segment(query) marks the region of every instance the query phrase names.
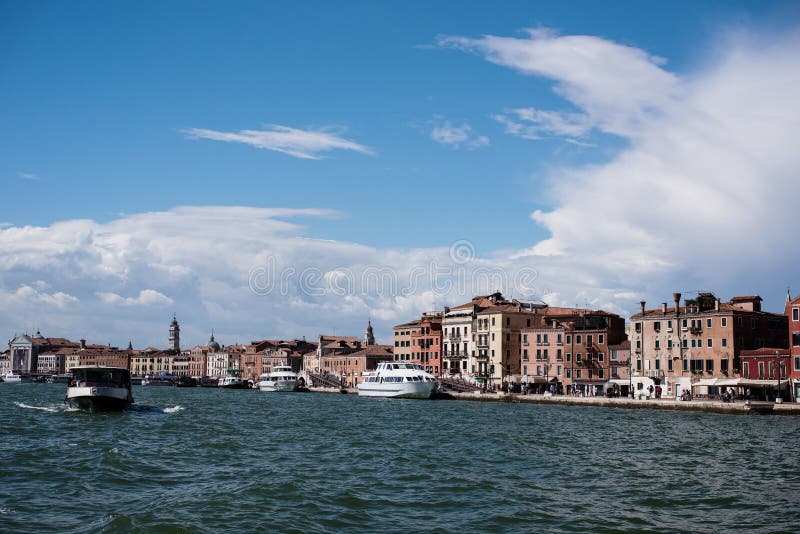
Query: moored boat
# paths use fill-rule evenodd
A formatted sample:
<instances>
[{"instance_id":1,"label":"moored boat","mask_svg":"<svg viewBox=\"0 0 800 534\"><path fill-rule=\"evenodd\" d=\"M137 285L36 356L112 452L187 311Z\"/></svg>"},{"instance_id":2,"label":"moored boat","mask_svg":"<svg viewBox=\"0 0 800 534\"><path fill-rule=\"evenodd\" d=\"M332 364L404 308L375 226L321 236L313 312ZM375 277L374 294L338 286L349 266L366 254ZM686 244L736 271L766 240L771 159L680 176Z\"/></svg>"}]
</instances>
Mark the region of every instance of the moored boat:
<instances>
[{"instance_id":1,"label":"moored boat","mask_svg":"<svg viewBox=\"0 0 800 534\"><path fill-rule=\"evenodd\" d=\"M31 382L30 376L16 373L12 370L2 375L2 381L8 383L14 383Z\"/></svg>"},{"instance_id":2,"label":"moored boat","mask_svg":"<svg viewBox=\"0 0 800 534\"><path fill-rule=\"evenodd\" d=\"M357 387L359 396L374 397L403 398L412 398L425 399L430 398L437 384L436 378L424 370L419 364L392 362L380 362L375 370L363 374L364 380Z\"/></svg>"},{"instance_id":3,"label":"moored boat","mask_svg":"<svg viewBox=\"0 0 800 534\"><path fill-rule=\"evenodd\" d=\"M242 379L240 371L237 369L229 369L226 376L222 378L219 382L219 387L229 389L243 389L247 386L246 382Z\"/></svg>"},{"instance_id":4,"label":"moored boat","mask_svg":"<svg viewBox=\"0 0 800 534\"><path fill-rule=\"evenodd\" d=\"M177 377L173 375L166 373L160 373L152 375L146 375L141 385L156 386L174 386L177 381Z\"/></svg>"},{"instance_id":5,"label":"moored boat","mask_svg":"<svg viewBox=\"0 0 800 534\"><path fill-rule=\"evenodd\" d=\"M72 376L66 391L65 402L72 407L92 412L109 411L120 411L126 408L133 402L130 373L128 369L124 368L104 366L78 366L71 369Z\"/></svg>"},{"instance_id":6,"label":"moored boat","mask_svg":"<svg viewBox=\"0 0 800 534\"><path fill-rule=\"evenodd\" d=\"M295 390L297 386L298 376L292 369L291 366L277 366L269 373L261 374L258 384L259 390L267 392L290 392Z\"/></svg>"}]
</instances>

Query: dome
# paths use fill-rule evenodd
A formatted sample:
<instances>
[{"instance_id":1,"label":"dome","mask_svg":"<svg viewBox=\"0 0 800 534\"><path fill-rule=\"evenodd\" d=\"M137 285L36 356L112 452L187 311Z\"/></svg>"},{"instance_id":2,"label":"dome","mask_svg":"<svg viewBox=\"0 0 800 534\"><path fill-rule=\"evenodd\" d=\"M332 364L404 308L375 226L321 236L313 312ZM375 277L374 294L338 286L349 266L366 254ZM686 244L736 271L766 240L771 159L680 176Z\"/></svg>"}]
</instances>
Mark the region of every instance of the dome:
<instances>
[{"instance_id":1,"label":"dome","mask_svg":"<svg viewBox=\"0 0 800 534\"><path fill-rule=\"evenodd\" d=\"M213 352L219 351L220 347L220 345L215 341L213 333L207 346L210 351L215 351Z\"/></svg>"}]
</instances>

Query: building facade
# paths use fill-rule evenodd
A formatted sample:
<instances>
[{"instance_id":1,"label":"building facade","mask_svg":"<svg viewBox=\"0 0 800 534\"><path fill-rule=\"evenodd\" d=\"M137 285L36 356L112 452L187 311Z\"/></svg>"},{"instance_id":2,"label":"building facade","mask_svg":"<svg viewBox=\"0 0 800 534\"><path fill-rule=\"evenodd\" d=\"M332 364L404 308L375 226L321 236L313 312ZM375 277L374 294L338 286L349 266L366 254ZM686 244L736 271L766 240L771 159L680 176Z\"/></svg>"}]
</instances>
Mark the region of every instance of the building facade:
<instances>
[{"instance_id":1,"label":"building facade","mask_svg":"<svg viewBox=\"0 0 800 534\"><path fill-rule=\"evenodd\" d=\"M680 396L684 390L691 390L692 383L704 378L739 377L741 372L741 351L767 347L787 348L788 323L786 315L761 311L761 299L758 295L735 297L728 302L723 302L711 293L699 293L695 299L686 299L683 306L680 305L681 294L676 292L673 296L674 305L670 307L664 302L659 309L644 310L632 316L632 350L634 376L646 377L665 388L664 396Z\"/></svg>"}]
</instances>

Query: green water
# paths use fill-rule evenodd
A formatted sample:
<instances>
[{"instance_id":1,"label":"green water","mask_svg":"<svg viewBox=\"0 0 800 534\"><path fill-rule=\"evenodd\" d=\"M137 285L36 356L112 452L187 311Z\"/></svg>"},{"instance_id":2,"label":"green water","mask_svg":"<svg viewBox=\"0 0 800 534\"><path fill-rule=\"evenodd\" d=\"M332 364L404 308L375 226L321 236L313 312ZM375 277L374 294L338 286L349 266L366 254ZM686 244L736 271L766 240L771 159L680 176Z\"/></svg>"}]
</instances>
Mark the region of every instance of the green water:
<instances>
[{"instance_id":1,"label":"green water","mask_svg":"<svg viewBox=\"0 0 800 534\"><path fill-rule=\"evenodd\" d=\"M63 408L64 384L0 384L0 532L353 531L673 532L800 532L800 418L450 401L418 401L367 399L349 395L281 394L196 388L134 387L135 409L121 414L88 414Z\"/></svg>"}]
</instances>

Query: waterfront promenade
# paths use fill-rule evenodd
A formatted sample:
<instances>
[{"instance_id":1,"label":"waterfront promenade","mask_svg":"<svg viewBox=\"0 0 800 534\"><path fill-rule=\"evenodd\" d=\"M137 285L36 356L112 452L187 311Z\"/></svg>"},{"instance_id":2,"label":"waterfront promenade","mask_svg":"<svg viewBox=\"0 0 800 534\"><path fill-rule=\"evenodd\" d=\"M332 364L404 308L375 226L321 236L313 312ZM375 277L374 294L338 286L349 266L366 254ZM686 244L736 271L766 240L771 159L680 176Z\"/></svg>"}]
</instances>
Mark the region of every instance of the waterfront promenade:
<instances>
[{"instance_id":1,"label":"waterfront promenade","mask_svg":"<svg viewBox=\"0 0 800 534\"><path fill-rule=\"evenodd\" d=\"M493 393L470 393L448 392L440 395L436 398L470 401L487 402L545 404L552 405L662 410L693 411L733 414L771 414L800 416L800 403L778 403L759 401L742 401L724 402L716 400L697 399L686 401L670 399L648 399L638 400L627 398L587 397L552 395L507 393L503 392ZM357 390L353 388L344 389L317 387L313 387L308 390L314 393L339 393L357 394Z\"/></svg>"}]
</instances>

